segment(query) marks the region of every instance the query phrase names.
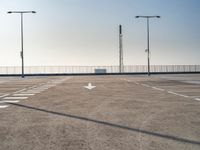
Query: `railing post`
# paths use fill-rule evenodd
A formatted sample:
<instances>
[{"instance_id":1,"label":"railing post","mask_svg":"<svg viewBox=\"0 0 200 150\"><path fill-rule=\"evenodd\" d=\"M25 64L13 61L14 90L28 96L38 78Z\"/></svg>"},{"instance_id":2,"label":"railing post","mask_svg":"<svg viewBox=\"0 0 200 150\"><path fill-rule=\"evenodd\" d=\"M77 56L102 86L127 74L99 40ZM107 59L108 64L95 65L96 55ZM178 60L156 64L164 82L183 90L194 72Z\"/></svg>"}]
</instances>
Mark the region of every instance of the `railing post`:
<instances>
[{"instance_id":1,"label":"railing post","mask_svg":"<svg viewBox=\"0 0 200 150\"><path fill-rule=\"evenodd\" d=\"M196 68L196 64L195 67L195 72L197 72Z\"/></svg>"}]
</instances>

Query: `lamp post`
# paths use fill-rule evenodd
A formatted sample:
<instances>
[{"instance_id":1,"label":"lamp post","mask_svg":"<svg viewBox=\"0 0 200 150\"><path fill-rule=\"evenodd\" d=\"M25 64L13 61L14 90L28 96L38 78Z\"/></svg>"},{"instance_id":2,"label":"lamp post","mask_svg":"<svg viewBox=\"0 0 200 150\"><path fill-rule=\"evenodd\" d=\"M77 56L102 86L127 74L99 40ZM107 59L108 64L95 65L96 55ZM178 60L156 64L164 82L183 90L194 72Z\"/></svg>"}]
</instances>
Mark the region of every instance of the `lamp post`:
<instances>
[{"instance_id":1,"label":"lamp post","mask_svg":"<svg viewBox=\"0 0 200 150\"><path fill-rule=\"evenodd\" d=\"M10 14L15 13L16 13L20 14L21 18L21 51L20 55L21 53L22 65L22 73L21 77L24 78L24 53L23 38L23 14L26 13L37 13L34 11L10 11L6 13Z\"/></svg>"},{"instance_id":2,"label":"lamp post","mask_svg":"<svg viewBox=\"0 0 200 150\"><path fill-rule=\"evenodd\" d=\"M146 18L147 22L147 49L146 50L147 54L148 68L148 76L150 76L150 53L149 44L150 46L149 37L149 19L152 18L160 18L160 16L135 16L135 18Z\"/></svg>"}]
</instances>

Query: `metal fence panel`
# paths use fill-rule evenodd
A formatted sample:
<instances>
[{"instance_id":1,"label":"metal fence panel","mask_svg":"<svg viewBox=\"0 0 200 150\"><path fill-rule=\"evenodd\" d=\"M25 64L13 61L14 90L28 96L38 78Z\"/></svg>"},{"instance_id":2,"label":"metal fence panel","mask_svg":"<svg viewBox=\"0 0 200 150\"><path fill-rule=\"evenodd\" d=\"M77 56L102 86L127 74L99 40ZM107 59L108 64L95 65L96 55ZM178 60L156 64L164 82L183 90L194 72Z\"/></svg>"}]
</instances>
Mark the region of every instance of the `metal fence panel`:
<instances>
[{"instance_id":1,"label":"metal fence panel","mask_svg":"<svg viewBox=\"0 0 200 150\"><path fill-rule=\"evenodd\" d=\"M25 69L25 74L52 74L59 73L78 74L91 73L95 73L95 69L106 69L106 72L109 73L119 73L119 66L26 66ZM200 65L151 65L151 72L200 72ZM123 72L126 73L146 73L147 71L147 66L145 65L128 65L123 67ZM4 66L5 67L0 67L0 74L4 74L8 75L11 74L21 74L21 67L19 66L14 66L10 67Z\"/></svg>"}]
</instances>

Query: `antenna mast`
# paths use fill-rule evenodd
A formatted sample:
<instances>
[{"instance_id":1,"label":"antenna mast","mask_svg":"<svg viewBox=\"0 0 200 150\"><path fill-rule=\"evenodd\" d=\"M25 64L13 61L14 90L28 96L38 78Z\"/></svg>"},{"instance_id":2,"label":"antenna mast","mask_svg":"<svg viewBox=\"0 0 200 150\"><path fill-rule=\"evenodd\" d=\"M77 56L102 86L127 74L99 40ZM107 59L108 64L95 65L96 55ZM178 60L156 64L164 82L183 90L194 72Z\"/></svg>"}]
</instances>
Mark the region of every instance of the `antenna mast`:
<instances>
[{"instance_id":1,"label":"antenna mast","mask_svg":"<svg viewBox=\"0 0 200 150\"><path fill-rule=\"evenodd\" d=\"M123 38L122 29L122 25L119 25L119 72L122 73L124 72L123 59Z\"/></svg>"}]
</instances>

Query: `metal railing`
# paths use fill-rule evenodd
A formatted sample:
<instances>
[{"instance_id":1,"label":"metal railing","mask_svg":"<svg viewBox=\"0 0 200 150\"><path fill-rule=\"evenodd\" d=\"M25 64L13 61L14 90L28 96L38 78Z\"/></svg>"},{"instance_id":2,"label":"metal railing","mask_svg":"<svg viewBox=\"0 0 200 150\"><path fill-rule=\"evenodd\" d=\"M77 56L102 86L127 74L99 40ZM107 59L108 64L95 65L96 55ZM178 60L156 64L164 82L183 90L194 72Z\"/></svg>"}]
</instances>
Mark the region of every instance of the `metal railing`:
<instances>
[{"instance_id":1,"label":"metal railing","mask_svg":"<svg viewBox=\"0 0 200 150\"><path fill-rule=\"evenodd\" d=\"M25 69L25 74L82 74L95 73L95 69L105 69L106 71L106 73L119 73L119 66L26 66ZM151 65L151 71L152 73L156 73L180 72L200 72L200 65ZM126 73L146 73L147 71L147 66L145 65L129 65L125 66L124 65L123 72ZM5 74L5 75L14 74L21 74L21 68L22 67L18 66L9 67L11 66L7 67L0 67L0 75Z\"/></svg>"}]
</instances>

